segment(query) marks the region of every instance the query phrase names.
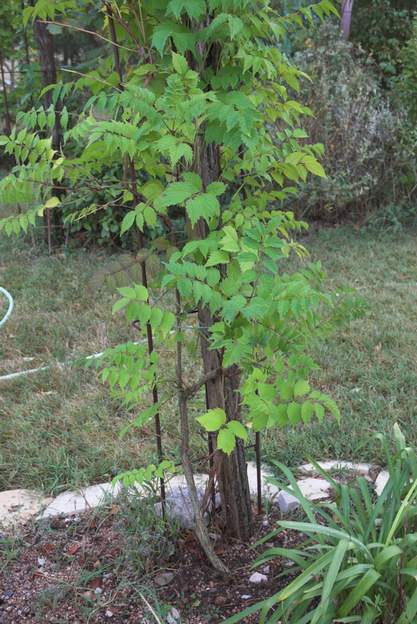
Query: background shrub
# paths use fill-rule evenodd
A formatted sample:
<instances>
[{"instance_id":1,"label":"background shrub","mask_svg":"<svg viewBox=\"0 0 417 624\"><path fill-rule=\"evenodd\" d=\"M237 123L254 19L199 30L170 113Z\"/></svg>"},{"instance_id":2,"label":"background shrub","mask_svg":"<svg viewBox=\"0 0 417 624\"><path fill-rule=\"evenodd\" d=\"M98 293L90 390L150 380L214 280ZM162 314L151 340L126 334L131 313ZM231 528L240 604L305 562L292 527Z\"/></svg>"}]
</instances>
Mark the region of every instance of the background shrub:
<instances>
[{"instance_id":1,"label":"background shrub","mask_svg":"<svg viewBox=\"0 0 417 624\"><path fill-rule=\"evenodd\" d=\"M327 23L319 31L317 36L308 40L305 50L295 55L297 64L312 78L304 83L304 100L313 112L313 116L307 119L305 126L311 142L324 141L324 162L327 178L309 181L304 186L294 205L298 214L303 217L336 221L347 218L364 219L374 210L395 203L400 204L407 199L415 184L415 138L408 130L406 113L392 104L379 83L375 67L360 49L342 39L338 24Z\"/></svg>"}]
</instances>

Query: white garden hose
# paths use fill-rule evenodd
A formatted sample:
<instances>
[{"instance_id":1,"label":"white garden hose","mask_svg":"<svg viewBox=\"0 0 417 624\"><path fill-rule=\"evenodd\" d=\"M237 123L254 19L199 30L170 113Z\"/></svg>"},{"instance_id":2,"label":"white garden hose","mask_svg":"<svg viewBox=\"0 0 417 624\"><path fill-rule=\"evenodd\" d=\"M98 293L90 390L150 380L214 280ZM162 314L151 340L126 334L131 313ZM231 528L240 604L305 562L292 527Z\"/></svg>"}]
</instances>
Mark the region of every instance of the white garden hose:
<instances>
[{"instance_id":1,"label":"white garden hose","mask_svg":"<svg viewBox=\"0 0 417 624\"><path fill-rule=\"evenodd\" d=\"M1 293L5 296L8 301L8 310L7 310L5 315L0 321L0 327L6 323L6 322L9 318L13 310L14 306L14 302L13 298L9 292L5 289L1 287L0 288L0 293Z\"/></svg>"}]
</instances>

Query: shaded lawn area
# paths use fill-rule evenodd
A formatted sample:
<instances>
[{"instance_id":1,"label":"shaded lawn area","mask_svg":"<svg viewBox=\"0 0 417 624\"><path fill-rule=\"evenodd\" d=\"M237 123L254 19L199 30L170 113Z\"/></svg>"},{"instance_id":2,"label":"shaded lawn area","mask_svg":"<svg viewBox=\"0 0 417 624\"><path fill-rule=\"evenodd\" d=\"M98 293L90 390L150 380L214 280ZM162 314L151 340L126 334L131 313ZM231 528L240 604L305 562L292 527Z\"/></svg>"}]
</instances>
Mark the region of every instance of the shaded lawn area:
<instances>
[{"instance_id":1,"label":"shaded lawn area","mask_svg":"<svg viewBox=\"0 0 417 624\"><path fill-rule=\"evenodd\" d=\"M265 460L277 459L293 466L311 456L315 458L380 459L379 445L372 435L376 432L390 432L394 422L399 422L410 443L417 443L416 413L417 293L416 231L380 236L343 227L312 232L306 241L314 260L320 259L328 272L330 284L336 286L354 286L369 305L367 317L358 320L317 348L314 356L323 367L315 382L336 399L342 412L342 423L338 425L330 420L286 431L269 431L262 441ZM120 471L146 464L153 456L152 427L142 432L131 430L121 441L116 437L131 415L113 399L99 381L94 370L76 367L55 369L0 385L0 490L15 487L39 487L49 492L109 479ZM120 317L110 315L115 289L107 287L97 290L91 287L97 272L111 267L115 258L102 251L71 250L50 258L22 242L0 238L0 284L14 292L16 308L12 318L0 332L0 374L90 354L137 336ZM163 413L167 439L174 453L179 434L173 417L176 403L170 402ZM200 451L205 447L202 438L195 436L195 450ZM203 397L193 405L196 412L203 409ZM175 365L166 360L168 372Z\"/></svg>"}]
</instances>

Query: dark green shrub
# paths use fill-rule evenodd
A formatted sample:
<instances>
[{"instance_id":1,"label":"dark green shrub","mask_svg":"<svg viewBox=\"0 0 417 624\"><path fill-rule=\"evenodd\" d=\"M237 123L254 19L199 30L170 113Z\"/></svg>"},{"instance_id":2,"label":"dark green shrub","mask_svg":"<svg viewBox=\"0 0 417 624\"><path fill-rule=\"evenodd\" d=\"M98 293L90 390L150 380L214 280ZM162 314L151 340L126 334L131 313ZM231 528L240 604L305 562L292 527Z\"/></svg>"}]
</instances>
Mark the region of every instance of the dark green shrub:
<instances>
[{"instance_id":1,"label":"dark green shrub","mask_svg":"<svg viewBox=\"0 0 417 624\"><path fill-rule=\"evenodd\" d=\"M401 56L401 51L406 41L411 35L411 27L416 5L415 0L355 0L352 18L351 39L362 47L374 60L378 73L378 77L383 87L390 87L395 78L401 70L402 61Z\"/></svg>"},{"instance_id":2,"label":"dark green shrub","mask_svg":"<svg viewBox=\"0 0 417 624\"><path fill-rule=\"evenodd\" d=\"M366 58L363 53L341 38L338 26L328 23L321 28L317 37L308 41L308 48L296 55L297 63L311 76L311 81L305 81L304 90L306 102L315 115L307 119L305 125L311 143L324 141L324 166L328 177L318 180L310 180L304 186L294 205L298 214L304 217L337 221L343 219L365 220L370 212L385 205L409 200L408 196L415 183L415 175L413 169L414 143L406 129L406 115L394 108L380 87L373 65Z\"/></svg>"}]
</instances>

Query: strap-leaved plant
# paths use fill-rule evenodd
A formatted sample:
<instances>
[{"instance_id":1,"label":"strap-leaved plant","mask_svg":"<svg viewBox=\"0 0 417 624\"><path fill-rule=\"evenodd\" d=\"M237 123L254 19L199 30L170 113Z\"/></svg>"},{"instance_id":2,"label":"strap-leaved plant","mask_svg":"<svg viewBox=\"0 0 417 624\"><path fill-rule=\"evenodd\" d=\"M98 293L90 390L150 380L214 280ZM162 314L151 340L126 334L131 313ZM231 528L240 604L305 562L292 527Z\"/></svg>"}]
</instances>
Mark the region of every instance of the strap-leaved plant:
<instances>
[{"instance_id":1,"label":"strap-leaved plant","mask_svg":"<svg viewBox=\"0 0 417 624\"><path fill-rule=\"evenodd\" d=\"M43 119L35 110L21 117L25 127L0 140L6 151L14 154L18 166L0 182L0 191L7 200L30 204L28 211L0 222L6 234L25 230L43 210L60 202L49 194L59 183L69 189L66 199L84 196L86 188L100 188L102 204L126 207L120 233L147 245L148 252L165 247L160 274L154 280L152 293L142 283L122 287L114 312L124 311L128 322L152 330L156 348L150 353L143 344L129 343L108 351L103 377L127 404L142 408L135 425L146 425L175 392L178 399L178 417L181 436L181 459L195 513L197 535L214 565L225 571L209 544L194 482L191 451L189 402L206 387L207 411L197 416L198 425L210 435L215 446L213 474L220 494L224 531L246 541L253 528L244 446L255 432L323 419L327 411L339 418L337 406L327 395L311 388L308 378L315 364L305 351L314 340L325 333L340 315L340 300L324 290L321 266L304 262L307 251L294 237L307 226L284 209L286 198L297 192L297 184L311 175L325 176L319 161L323 146L308 144L301 117L312 113L293 97L304 77L279 49L287 30L321 19L336 11L329 0L324 0L283 18L273 11L268 0L112 0L101 4L84 0L41 0L26 12L26 20L41 19L76 24L76 14L97 12L96 23L101 23L100 42L108 47L100 65L55 88L53 101L65 99L71 89L79 93L80 108L69 115L64 103L60 103L61 121L65 134L61 153L54 152L48 139L39 138L39 123L54 126L55 116ZM190 341L197 344L201 362L193 379L184 373L184 350ZM176 374L167 381L165 368L161 373L159 346L175 347ZM101 187L100 180L118 163L122 174ZM78 216L100 210L100 203L89 203ZM159 402L146 404L156 383L159 390ZM147 261L142 249L141 262Z\"/></svg>"}]
</instances>

